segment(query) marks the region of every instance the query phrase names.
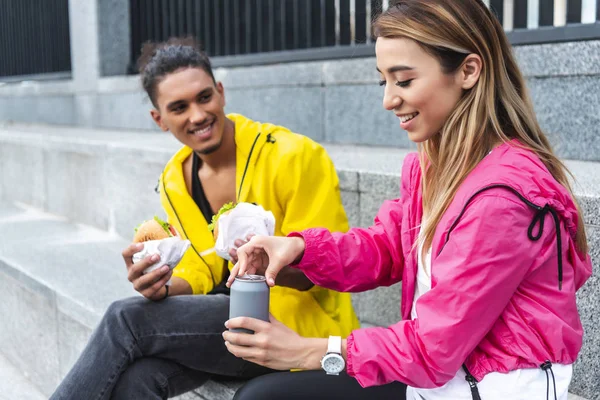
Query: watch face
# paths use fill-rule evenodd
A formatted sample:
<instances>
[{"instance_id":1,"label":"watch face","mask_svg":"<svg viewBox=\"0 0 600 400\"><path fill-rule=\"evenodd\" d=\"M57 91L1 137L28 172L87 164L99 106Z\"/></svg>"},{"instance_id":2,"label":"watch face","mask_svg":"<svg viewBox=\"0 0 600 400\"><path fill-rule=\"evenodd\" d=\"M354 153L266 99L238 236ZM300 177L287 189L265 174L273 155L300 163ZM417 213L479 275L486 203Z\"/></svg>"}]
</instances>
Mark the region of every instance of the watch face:
<instances>
[{"instance_id":1,"label":"watch face","mask_svg":"<svg viewBox=\"0 0 600 400\"><path fill-rule=\"evenodd\" d=\"M345 368L345 363L343 359L340 355L335 354L331 354L326 356L323 360L322 366L325 371L329 373L340 373Z\"/></svg>"}]
</instances>

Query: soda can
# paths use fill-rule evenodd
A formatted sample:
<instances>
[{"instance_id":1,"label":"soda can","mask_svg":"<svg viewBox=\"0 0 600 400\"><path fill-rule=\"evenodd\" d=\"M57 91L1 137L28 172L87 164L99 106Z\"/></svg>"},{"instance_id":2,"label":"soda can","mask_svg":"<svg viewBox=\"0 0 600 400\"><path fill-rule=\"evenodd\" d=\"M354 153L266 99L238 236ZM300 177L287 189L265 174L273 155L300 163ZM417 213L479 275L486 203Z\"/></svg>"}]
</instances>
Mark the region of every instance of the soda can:
<instances>
[{"instance_id":1,"label":"soda can","mask_svg":"<svg viewBox=\"0 0 600 400\"><path fill-rule=\"evenodd\" d=\"M244 275L236 277L230 289L230 309L229 318L242 317L250 317L269 322L269 309L270 289L264 276L258 275ZM231 329L232 332L240 332L253 334L255 332L250 330L240 328L238 329Z\"/></svg>"}]
</instances>

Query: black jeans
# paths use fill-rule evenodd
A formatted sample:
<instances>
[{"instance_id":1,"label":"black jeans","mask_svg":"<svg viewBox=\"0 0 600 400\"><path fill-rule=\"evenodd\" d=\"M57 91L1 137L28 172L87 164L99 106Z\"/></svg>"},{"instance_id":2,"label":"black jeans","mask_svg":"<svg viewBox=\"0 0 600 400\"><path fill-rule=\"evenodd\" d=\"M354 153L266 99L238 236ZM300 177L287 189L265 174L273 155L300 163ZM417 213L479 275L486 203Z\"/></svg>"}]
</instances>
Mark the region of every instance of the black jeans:
<instances>
[{"instance_id":1,"label":"black jeans","mask_svg":"<svg viewBox=\"0 0 600 400\"><path fill-rule=\"evenodd\" d=\"M340 399L347 400L405 400L406 394L406 385L399 382L390 383L386 385L362 388L356 380L344 373L337 376L328 375L323 371L304 371L300 372L283 372L270 374L253 379L244 386L236 393L234 400L304 400L308 399L313 400L321 399L326 400Z\"/></svg>"},{"instance_id":2,"label":"black jeans","mask_svg":"<svg viewBox=\"0 0 600 400\"><path fill-rule=\"evenodd\" d=\"M159 302L152 302L140 296L117 301L110 306L78 360L50 399L94 400L99 399L166 399L198 387L211 377L253 378L274 371L235 357L225 347L222 333L225 329L224 324L229 315L229 295L212 295L182 296L171 297Z\"/></svg>"}]
</instances>

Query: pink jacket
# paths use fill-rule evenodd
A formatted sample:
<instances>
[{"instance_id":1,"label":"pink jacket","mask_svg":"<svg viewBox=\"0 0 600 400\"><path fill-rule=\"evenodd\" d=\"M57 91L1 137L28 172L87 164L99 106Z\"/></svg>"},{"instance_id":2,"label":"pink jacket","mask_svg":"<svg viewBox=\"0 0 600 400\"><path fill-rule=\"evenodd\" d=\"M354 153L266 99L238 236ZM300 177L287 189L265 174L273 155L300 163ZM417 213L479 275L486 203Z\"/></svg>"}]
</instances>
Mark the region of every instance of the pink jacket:
<instances>
[{"instance_id":1,"label":"pink jacket","mask_svg":"<svg viewBox=\"0 0 600 400\"><path fill-rule=\"evenodd\" d=\"M576 251L574 239L577 227L576 208L567 190L558 184L535 154L517 147L515 141L498 146L466 178L437 228L432 247L432 289L416 301L418 319L410 320L417 270L416 241L422 216L421 171L417 155L412 153L405 158L401 181L401 199L384 202L371 228L356 228L345 234L313 229L291 234L303 237L306 243L305 252L299 266L315 284L341 291L358 292L402 282L401 321L391 326L360 329L353 332L347 342L347 371L364 387L399 381L414 387L425 388L439 387L453 378L463 363L478 381L490 372L505 372L522 368L537 368L547 359L554 363L569 364L575 362L582 343L583 332L576 305L575 293L591 275L591 257Z\"/></svg>"}]
</instances>

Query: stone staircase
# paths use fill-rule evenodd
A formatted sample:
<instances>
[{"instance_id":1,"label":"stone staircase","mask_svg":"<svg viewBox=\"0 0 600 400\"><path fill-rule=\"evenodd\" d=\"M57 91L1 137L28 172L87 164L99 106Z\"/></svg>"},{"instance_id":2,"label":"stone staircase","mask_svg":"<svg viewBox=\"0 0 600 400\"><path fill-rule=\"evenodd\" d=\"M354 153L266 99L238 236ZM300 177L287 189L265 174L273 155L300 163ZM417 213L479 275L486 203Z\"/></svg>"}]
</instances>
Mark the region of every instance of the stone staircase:
<instances>
[{"instance_id":1,"label":"stone staircase","mask_svg":"<svg viewBox=\"0 0 600 400\"><path fill-rule=\"evenodd\" d=\"M133 226L153 215L161 215L159 199L153 190L163 166L179 145L167 134L136 131L87 129L70 127L5 123L0 126L0 284L4 299L0 304L0 378L9 376L0 383L0 399L36 399L49 396L76 359L105 309L113 300L136 294L127 280L120 252L128 244ZM595 270L594 275L579 294L578 302L586 333L583 350L575 368L571 391L590 400L600 399L600 286L600 163L589 161L567 161L578 182L576 193L584 209ZM345 206L353 226L368 226L384 198L398 197L401 163L408 150L344 145L325 145L337 167ZM400 286L352 295L361 322L366 325L388 325L399 320ZM198 390L179 397L183 399L230 399L240 383L211 381ZM23 375L36 385L28 385Z\"/></svg>"}]
</instances>

